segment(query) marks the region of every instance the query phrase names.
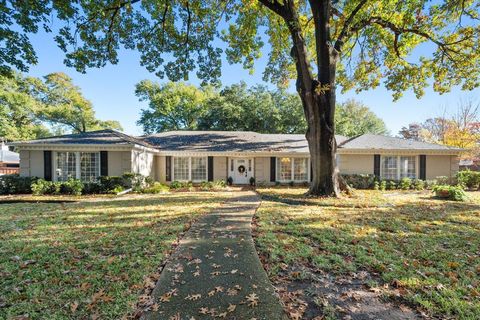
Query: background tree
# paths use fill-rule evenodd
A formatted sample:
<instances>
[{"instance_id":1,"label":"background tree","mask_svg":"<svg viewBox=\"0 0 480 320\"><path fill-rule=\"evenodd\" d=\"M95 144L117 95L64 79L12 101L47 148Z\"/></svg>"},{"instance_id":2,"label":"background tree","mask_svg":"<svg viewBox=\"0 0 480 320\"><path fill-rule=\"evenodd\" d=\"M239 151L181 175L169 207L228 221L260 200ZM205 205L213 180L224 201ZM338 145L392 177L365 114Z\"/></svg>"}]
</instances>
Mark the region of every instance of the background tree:
<instances>
[{"instance_id":1,"label":"background tree","mask_svg":"<svg viewBox=\"0 0 480 320\"><path fill-rule=\"evenodd\" d=\"M470 100L460 102L456 112L450 115L445 113L441 116L428 119L422 123L416 123L410 124L408 128L403 128L399 133L402 137L415 140L442 144L450 146L462 148L471 150L467 154L471 155L477 153L479 142L480 144L480 104Z\"/></svg>"},{"instance_id":2,"label":"background tree","mask_svg":"<svg viewBox=\"0 0 480 320\"><path fill-rule=\"evenodd\" d=\"M95 117L95 112L90 101L83 97L79 87L74 85L71 78L63 73L53 73L45 76L45 82L39 85L39 99L43 105L37 112L39 119L59 128L64 128L73 132L78 133L108 128L122 130L122 128L118 121L109 120L105 121L100 120Z\"/></svg>"},{"instance_id":3,"label":"background tree","mask_svg":"<svg viewBox=\"0 0 480 320\"><path fill-rule=\"evenodd\" d=\"M214 94L212 88L200 88L180 82L178 83L169 82L161 85L149 80L144 80L137 84L135 92L141 101L148 101L148 109L142 110L141 117L137 123L143 127L143 131L150 134L164 131L185 129L190 130L197 130L199 120L206 111L206 102L208 98Z\"/></svg>"},{"instance_id":4,"label":"background tree","mask_svg":"<svg viewBox=\"0 0 480 320\"><path fill-rule=\"evenodd\" d=\"M26 69L26 63L34 63L36 58L27 33L37 32L39 25L50 31L48 21L53 17L67 22L55 39L66 54L66 64L83 72L88 67L102 67L108 62L115 64L118 60L117 52L120 46L140 51L142 65L157 75L174 81L187 78L190 71L197 70L197 76L205 81L216 81L221 74L221 39L229 44L225 52L230 63L242 63L244 67L253 69L254 61L258 58L265 41L269 42L270 52L265 78L280 84L287 84L289 79L296 79L296 87L301 99L308 128L306 133L313 167L310 193L316 195L339 195L338 172L335 159L336 149L334 124L337 88L363 90L378 86L383 78L386 87L398 98L404 90L412 89L418 97L432 81L434 91L444 93L455 84L469 90L480 85L479 10L479 0L445 0L441 1L415 0L390 0L378 1L356 0L314 0L302 1L288 0L226 1L216 0L188 1L152 0L112 0L100 2L2 2L1 28L8 34L0 40L0 63L4 69L13 66ZM20 28L8 28L14 22ZM415 51L421 44L422 52Z\"/></svg>"},{"instance_id":5,"label":"background tree","mask_svg":"<svg viewBox=\"0 0 480 320\"><path fill-rule=\"evenodd\" d=\"M383 120L378 117L366 106L361 103L354 100L349 100L336 106L335 129L338 134L349 137L353 137L367 133L384 135L389 133Z\"/></svg>"},{"instance_id":6,"label":"background tree","mask_svg":"<svg viewBox=\"0 0 480 320\"><path fill-rule=\"evenodd\" d=\"M8 77L0 76L0 136L8 141L19 140L25 140L44 137L50 135L48 128L43 125L39 120L36 115L43 105L35 98L36 94L36 89L41 83L40 79L29 77L25 77L18 73L14 73Z\"/></svg>"}]
</instances>

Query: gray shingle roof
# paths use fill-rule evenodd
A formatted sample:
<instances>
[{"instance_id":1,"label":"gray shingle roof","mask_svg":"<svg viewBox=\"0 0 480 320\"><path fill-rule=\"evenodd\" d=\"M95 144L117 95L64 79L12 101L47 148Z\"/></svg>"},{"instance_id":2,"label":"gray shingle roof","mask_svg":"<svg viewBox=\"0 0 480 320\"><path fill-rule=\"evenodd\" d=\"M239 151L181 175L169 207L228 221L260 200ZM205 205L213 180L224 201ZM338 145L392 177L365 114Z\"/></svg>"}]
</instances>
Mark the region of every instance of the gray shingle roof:
<instances>
[{"instance_id":1,"label":"gray shingle roof","mask_svg":"<svg viewBox=\"0 0 480 320\"><path fill-rule=\"evenodd\" d=\"M304 153L308 152L308 144L303 134L264 134L248 131L171 131L142 137L144 140L163 151L180 151L203 152L297 152ZM337 136L337 141L344 141L346 138L342 136Z\"/></svg>"},{"instance_id":2,"label":"gray shingle roof","mask_svg":"<svg viewBox=\"0 0 480 320\"><path fill-rule=\"evenodd\" d=\"M54 144L85 144L138 145L159 149L163 151L208 152L257 152L308 153L308 143L303 134L265 134L248 131L172 131L138 137L133 137L111 129L66 135L14 143L19 144L45 145ZM461 151L461 149L441 145L371 134L366 134L353 138L348 138L340 135L336 136L338 149L373 150L422 150L445 151Z\"/></svg>"},{"instance_id":3,"label":"gray shingle roof","mask_svg":"<svg viewBox=\"0 0 480 320\"><path fill-rule=\"evenodd\" d=\"M98 144L105 145L103 144L120 145L142 145L142 146L154 148L146 142L140 139L125 134L112 129L105 129L103 130L93 131L82 133L70 134L27 141L17 142L13 144L30 144L34 145L51 144Z\"/></svg>"},{"instance_id":4,"label":"gray shingle roof","mask_svg":"<svg viewBox=\"0 0 480 320\"><path fill-rule=\"evenodd\" d=\"M448 146L405 139L394 137L370 134L365 134L360 136L348 139L342 143L339 143L339 147L345 149L364 149L387 150L450 150L454 151L456 150L461 151L461 149Z\"/></svg>"}]
</instances>

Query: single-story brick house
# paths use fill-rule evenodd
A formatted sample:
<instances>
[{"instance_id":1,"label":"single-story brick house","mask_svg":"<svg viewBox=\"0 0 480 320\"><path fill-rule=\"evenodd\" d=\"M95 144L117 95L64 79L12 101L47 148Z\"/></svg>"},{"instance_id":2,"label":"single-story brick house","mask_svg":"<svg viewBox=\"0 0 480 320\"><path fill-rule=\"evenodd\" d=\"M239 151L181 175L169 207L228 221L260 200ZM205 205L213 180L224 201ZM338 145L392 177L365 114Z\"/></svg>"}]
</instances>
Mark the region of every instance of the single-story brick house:
<instances>
[{"instance_id":1,"label":"single-story brick house","mask_svg":"<svg viewBox=\"0 0 480 320\"><path fill-rule=\"evenodd\" d=\"M91 181L102 175L118 176L126 172L133 172L152 177L159 182L182 181L197 182L231 178L235 184L248 184L252 176L257 183L294 182L310 182L310 164L308 146L303 134L262 134L253 132L203 131L172 131L151 135L135 137L112 130L102 130L80 134L73 134L14 143L20 154L20 175L25 176L34 176L57 181L65 180L71 177L87 181ZM451 147L378 135L365 134L351 139L337 135L339 169L342 174L374 174L384 179L398 180L407 177L427 180L442 176L453 177L458 170L460 149Z\"/></svg>"}]
</instances>

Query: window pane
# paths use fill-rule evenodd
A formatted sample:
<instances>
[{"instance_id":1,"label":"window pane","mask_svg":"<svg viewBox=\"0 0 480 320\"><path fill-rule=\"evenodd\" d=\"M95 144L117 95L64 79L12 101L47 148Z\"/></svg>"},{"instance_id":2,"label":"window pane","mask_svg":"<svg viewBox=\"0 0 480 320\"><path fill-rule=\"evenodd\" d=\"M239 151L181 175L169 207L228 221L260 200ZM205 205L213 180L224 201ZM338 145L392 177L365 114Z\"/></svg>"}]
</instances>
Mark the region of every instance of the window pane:
<instances>
[{"instance_id":1,"label":"window pane","mask_svg":"<svg viewBox=\"0 0 480 320\"><path fill-rule=\"evenodd\" d=\"M189 179L189 158L187 157L175 157L174 160L174 180L183 181L188 181Z\"/></svg>"},{"instance_id":2,"label":"window pane","mask_svg":"<svg viewBox=\"0 0 480 320\"><path fill-rule=\"evenodd\" d=\"M277 158L278 176L278 180L281 181L288 181L292 180L291 158Z\"/></svg>"},{"instance_id":3,"label":"window pane","mask_svg":"<svg viewBox=\"0 0 480 320\"><path fill-rule=\"evenodd\" d=\"M397 180L397 156L383 156L382 159L382 178L385 179L393 180Z\"/></svg>"},{"instance_id":4,"label":"window pane","mask_svg":"<svg viewBox=\"0 0 480 320\"><path fill-rule=\"evenodd\" d=\"M99 174L100 163L99 158L99 153L90 153L82 152L80 155L80 169L81 175L80 179L85 182L90 182L94 181L98 178Z\"/></svg>"},{"instance_id":5,"label":"window pane","mask_svg":"<svg viewBox=\"0 0 480 320\"><path fill-rule=\"evenodd\" d=\"M416 157L414 156L404 156L400 157L400 178L408 177L413 179L416 178Z\"/></svg>"},{"instance_id":6,"label":"window pane","mask_svg":"<svg viewBox=\"0 0 480 320\"><path fill-rule=\"evenodd\" d=\"M73 152L57 152L57 158L56 162L57 162L56 171L57 181L66 181L71 178L76 179L76 154Z\"/></svg>"},{"instance_id":7,"label":"window pane","mask_svg":"<svg viewBox=\"0 0 480 320\"><path fill-rule=\"evenodd\" d=\"M294 180L299 181L307 181L308 179L308 158L294 158Z\"/></svg>"},{"instance_id":8,"label":"window pane","mask_svg":"<svg viewBox=\"0 0 480 320\"><path fill-rule=\"evenodd\" d=\"M192 180L195 181L206 181L207 179L207 162L205 157L192 157L191 161L192 169Z\"/></svg>"}]
</instances>

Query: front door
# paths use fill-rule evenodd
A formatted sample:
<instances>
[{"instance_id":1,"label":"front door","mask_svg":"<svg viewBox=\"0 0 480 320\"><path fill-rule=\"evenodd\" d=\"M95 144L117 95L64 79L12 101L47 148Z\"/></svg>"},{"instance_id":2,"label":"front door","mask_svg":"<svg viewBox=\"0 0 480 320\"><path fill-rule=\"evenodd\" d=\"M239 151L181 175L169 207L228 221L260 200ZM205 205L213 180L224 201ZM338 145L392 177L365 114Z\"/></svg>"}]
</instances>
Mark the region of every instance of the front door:
<instances>
[{"instance_id":1,"label":"front door","mask_svg":"<svg viewBox=\"0 0 480 320\"><path fill-rule=\"evenodd\" d=\"M233 179L233 184L250 184L250 178L253 177L253 158L231 158L230 161L230 173Z\"/></svg>"}]
</instances>

